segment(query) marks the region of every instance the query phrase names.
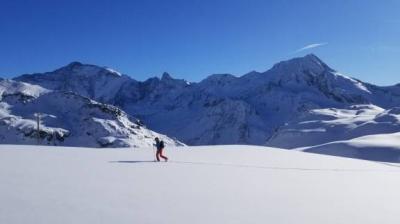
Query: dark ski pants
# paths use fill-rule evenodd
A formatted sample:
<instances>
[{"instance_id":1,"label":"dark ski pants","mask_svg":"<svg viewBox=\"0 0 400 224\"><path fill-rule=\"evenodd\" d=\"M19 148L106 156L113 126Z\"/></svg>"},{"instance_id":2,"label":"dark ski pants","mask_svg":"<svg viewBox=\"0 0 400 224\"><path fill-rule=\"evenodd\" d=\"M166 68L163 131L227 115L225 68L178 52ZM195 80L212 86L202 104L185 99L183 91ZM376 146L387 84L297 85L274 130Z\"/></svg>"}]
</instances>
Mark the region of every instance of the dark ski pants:
<instances>
[{"instance_id":1,"label":"dark ski pants","mask_svg":"<svg viewBox=\"0 0 400 224\"><path fill-rule=\"evenodd\" d=\"M163 148L161 149L157 149L157 151L156 155L157 161L160 161L160 158L159 157L163 158L166 162L168 159L167 157L163 155Z\"/></svg>"}]
</instances>

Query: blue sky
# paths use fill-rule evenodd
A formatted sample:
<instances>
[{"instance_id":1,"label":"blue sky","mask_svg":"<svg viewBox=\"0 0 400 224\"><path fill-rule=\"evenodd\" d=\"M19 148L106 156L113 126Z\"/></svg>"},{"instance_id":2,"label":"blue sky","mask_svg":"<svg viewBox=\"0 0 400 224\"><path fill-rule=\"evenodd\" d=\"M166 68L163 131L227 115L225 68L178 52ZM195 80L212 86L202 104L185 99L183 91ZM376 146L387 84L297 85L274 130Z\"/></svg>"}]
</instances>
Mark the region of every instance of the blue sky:
<instances>
[{"instance_id":1,"label":"blue sky","mask_svg":"<svg viewBox=\"0 0 400 224\"><path fill-rule=\"evenodd\" d=\"M346 74L375 84L384 85L400 83L400 75L398 67L400 46L400 1L392 0L326 0L278 1L258 0L148 0L138 1L98 0L94 1L84 0L0 0L0 77L11 77L25 73L51 71L72 61L108 66L140 80L153 76L159 76L165 70L174 76L196 82L213 73L229 73L241 75L252 70L265 71L278 61L313 53L318 56L332 67Z\"/></svg>"}]
</instances>

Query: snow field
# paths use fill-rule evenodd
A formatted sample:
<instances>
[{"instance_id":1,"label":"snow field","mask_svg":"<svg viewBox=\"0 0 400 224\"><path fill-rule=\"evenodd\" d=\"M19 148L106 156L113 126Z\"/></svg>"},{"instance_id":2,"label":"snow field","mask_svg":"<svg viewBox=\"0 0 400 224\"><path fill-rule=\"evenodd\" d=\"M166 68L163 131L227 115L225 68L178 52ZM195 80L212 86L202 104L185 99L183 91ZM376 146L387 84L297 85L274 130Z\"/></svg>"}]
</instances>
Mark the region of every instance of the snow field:
<instances>
[{"instance_id":1,"label":"snow field","mask_svg":"<svg viewBox=\"0 0 400 224\"><path fill-rule=\"evenodd\" d=\"M272 148L248 146L216 146L168 148L165 153L172 161L157 163L153 162L153 149L102 149L0 145L0 223L196 223L392 223L398 220L398 209L400 178L400 168L395 164L389 164L320 155Z\"/></svg>"}]
</instances>

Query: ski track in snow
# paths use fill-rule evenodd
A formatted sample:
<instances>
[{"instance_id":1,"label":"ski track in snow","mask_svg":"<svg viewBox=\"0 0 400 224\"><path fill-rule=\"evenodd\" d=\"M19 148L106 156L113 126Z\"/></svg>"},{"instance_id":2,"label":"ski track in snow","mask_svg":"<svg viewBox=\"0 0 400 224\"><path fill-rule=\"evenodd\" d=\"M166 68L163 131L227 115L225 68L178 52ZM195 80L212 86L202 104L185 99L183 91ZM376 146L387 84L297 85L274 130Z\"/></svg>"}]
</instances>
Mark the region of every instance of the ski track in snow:
<instances>
[{"instance_id":1,"label":"ski track in snow","mask_svg":"<svg viewBox=\"0 0 400 224\"><path fill-rule=\"evenodd\" d=\"M306 168L298 167L279 167L263 166L259 166L244 164L240 164L218 163L203 162L185 161L176 161L170 160L167 162L157 162L149 160L142 160L144 161L136 160L130 161L126 160L128 161L110 161L110 163L130 163L134 164L149 163L161 163L190 165L200 165L223 166L229 167L248 168L263 169L272 170L276 170L309 171L320 171L343 172L400 172L400 166L398 166L393 164L383 163L379 163L390 166L399 167L399 170L376 170L354 169L328 169L310 168L304 167Z\"/></svg>"}]
</instances>

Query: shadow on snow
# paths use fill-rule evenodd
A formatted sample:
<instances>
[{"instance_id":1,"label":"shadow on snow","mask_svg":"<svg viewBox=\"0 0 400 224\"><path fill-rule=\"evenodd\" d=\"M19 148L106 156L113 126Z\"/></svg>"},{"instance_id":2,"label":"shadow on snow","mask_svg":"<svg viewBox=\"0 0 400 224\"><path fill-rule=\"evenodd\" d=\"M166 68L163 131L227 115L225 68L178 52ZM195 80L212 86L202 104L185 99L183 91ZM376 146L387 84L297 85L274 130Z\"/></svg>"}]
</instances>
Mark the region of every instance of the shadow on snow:
<instances>
[{"instance_id":1,"label":"shadow on snow","mask_svg":"<svg viewBox=\"0 0 400 224\"><path fill-rule=\"evenodd\" d=\"M137 160L135 161L110 161L110 163L153 163L157 161L152 160Z\"/></svg>"}]
</instances>

